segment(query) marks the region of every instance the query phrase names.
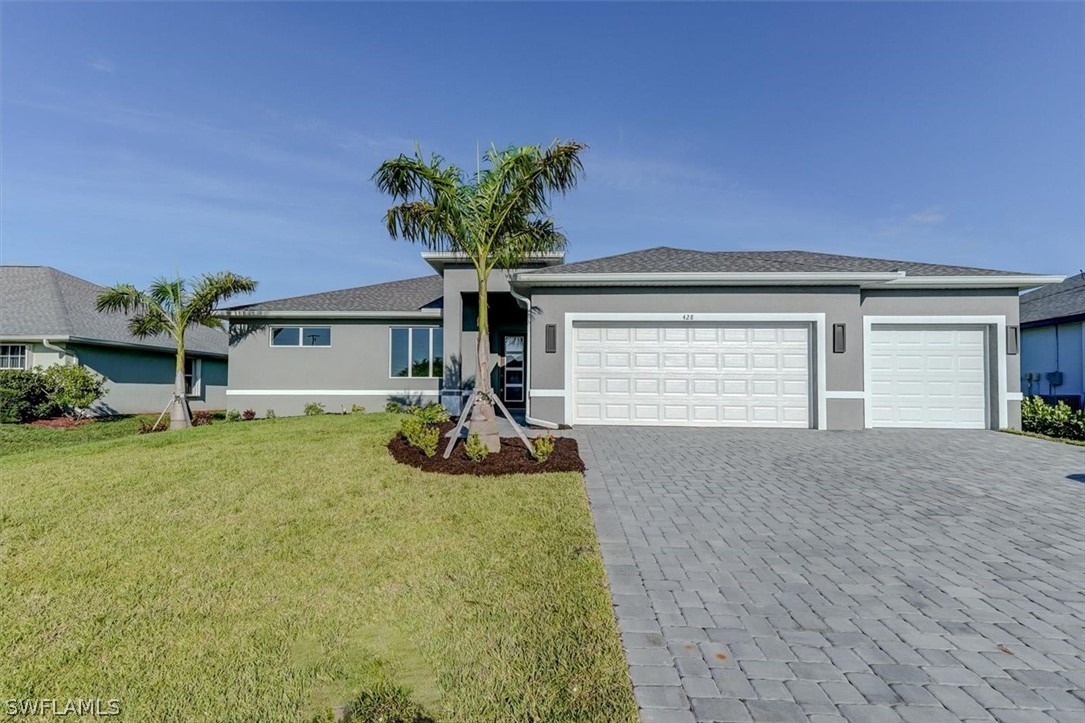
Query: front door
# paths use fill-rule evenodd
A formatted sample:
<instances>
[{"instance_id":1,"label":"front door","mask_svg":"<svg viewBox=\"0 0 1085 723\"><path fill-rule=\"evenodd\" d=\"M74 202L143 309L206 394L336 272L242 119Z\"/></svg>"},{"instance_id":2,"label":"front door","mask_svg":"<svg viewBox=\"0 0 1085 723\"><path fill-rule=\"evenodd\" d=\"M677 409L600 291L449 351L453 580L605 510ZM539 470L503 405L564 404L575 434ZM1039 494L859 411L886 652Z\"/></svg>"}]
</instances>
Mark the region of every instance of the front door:
<instances>
[{"instance_id":1,"label":"front door","mask_svg":"<svg viewBox=\"0 0 1085 723\"><path fill-rule=\"evenodd\" d=\"M503 401L510 406L520 406L524 404L525 398L525 335L505 335L503 339L503 354L504 358L503 375Z\"/></svg>"}]
</instances>

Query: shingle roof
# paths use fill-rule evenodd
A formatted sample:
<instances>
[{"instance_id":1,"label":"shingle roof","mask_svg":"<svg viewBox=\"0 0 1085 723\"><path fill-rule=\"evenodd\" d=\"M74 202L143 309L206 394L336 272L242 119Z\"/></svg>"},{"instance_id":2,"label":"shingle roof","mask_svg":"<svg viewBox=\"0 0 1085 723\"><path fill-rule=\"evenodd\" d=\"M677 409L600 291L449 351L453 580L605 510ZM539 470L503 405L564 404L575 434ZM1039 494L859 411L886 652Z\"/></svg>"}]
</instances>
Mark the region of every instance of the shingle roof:
<instances>
[{"instance_id":1,"label":"shingle roof","mask_svg":"<svg viewBox=\"0 0 1085 723\"><path fill-rule=\"evenodd\" d=\"M256 312L261 313L278 311L303 312L397 312L416 311L426 307L434 308L440 305L443 295L443 280L438 274L427 276L288 298L232 307L226 311L235 312Z\"/></svg>"},{"instance_id":2,"label":"shingle roof","mask_svg":"<svg viewBox=\"0 0 1085 723\"><path fill-rule=\"evenodd\" d=\"M568 273L608 273L761 272L767 273L812 272L882 272L903 271L912 276L1005 275L1026 275L1021 273L959 266L899 261L801 251L701 251L662 247L584 261L569 263L535 271L524 272L524 277L534 273L545 274Z\"/></svg>"},{"instance_id":3,"label":"shingle roof","mask_svg":"<svg viewBox=\"0 0 1085 723\"><path fill-rule=\"evenodd\" d=\"M1022 295L1020 301L1020 322L1024 324L1076 316L1085 316L1085 273L1080 273L1069 277L1061 283L1034 290Z\"/></svg>"},{"instance_id":4,"label":"shingle roof","mask_svg":"<svg viewBox=\"0 0 1085 723\"><path fill-rule=\"evenodd\" d=\"M0 337L76 337L80 339L139 345L157 349L174 350L173 342L165 337L135 338L127 331L128 317L121 313L110 314L98 313L95 309L95 301L105 288L50 267L42 266L0 266ZM186 349L198 353L227 354L228 340L225 332L203 327L196 327L185 331Z\"/></svg>"}]
</instances>

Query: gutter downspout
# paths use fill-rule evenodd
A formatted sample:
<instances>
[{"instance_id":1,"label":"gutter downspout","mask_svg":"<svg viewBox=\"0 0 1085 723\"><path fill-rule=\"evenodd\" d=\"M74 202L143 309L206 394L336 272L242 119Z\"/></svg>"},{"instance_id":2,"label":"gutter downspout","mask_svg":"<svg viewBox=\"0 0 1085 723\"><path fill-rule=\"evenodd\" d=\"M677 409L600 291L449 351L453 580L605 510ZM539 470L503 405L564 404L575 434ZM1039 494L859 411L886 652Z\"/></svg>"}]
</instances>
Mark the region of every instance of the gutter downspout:
<instances>
[{"instance_id":1,"label":"gutter downspout","mask_svg":"<svg viewBox=\"0 0 1085 723\"><path fill-rule=\"evenodd\" d=\"M42 345L48 349L56 352L63 358L64 358L70 355L74 360L77 365L80 363L78 355L73 352L62 347L57 346L51 343L48 339L43 337L42 340Z\"/></svg>"},{"instance_id":2,"label":"gutter downspout","mask_svg":"<svg viewBox=\"0 0 1085 723\"><path fill-rule=\"evenodd\" d=\"M550 429L559 429L557 424L544 420L534 419L530 414L531 398L531 374L533 365L530 358L531 350L531 330L532 324L530 299L514 291L510 278L509 289L511 294L520 306L525 309L527 315L525 349L526 372L525 377L525 421L532 425Z\"/></svg>"}]
</instances>

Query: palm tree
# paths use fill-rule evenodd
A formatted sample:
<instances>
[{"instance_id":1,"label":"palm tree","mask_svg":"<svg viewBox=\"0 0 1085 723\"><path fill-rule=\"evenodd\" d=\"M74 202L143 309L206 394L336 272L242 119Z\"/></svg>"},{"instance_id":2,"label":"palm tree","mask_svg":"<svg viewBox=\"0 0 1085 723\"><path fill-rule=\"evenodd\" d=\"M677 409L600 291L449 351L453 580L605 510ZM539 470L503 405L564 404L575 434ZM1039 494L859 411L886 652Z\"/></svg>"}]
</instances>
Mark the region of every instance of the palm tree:
<instances>
[{"instance_id":1,"label":"palm tree","mask_svg":"<svg viewBox=\"0 0 1085 723\"><path fill-rule=\"evenodd\" d=\"M186 396L184 376L185 362L185 332L189 327L200 326L223 330L223 322L214 315L220 303L234 296L253 292L258 284L253 279L227 271L199 276L191 281L192 290L188 291L186 280L161 277L155 280L146 291L137 290L132 284L118 284L108 289L97 298L96 306L97 312L132 314L127 328L137 339L167 334L176 344L176 368L174 394L171 401L170 430L191 427L191 415Z\"/></svg>"},{"instance_id":2,"label":"palm tree","mask_svg":"<svg viewBox=\"0 0 1085 723\"><path fill-rule=\"evenodd\" d=\"M385 220L390 236L421 244L429 250L460 252L476 267L479 298L476 399L471 418L471 432L478 432L492 452L501 448L493 408L489 366L488 279L493 268L513 269L531 255L561 250L567 241L548 214L551 195L574 189L583 168L579 155L587 145L571 140L555 142L546 148L531 145L488 150L478 171L470 176L436 154L425 160L420 151L385 161L372 177L378 189L400 203L388 209Z\"/></svg>"}]
</instances>

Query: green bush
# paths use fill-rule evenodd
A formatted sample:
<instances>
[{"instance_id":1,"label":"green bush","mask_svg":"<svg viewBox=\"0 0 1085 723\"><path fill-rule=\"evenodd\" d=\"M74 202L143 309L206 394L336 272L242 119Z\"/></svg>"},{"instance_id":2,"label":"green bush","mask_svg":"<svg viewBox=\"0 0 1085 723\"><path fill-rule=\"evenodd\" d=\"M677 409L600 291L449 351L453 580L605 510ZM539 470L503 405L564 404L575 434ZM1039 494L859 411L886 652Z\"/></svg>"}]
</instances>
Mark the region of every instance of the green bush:
<instances>
[{"instance_id":1,"label":"green bush","mask_svg":"<svg viewBox=\"0 0 1085 723\"><path fill-rule=\"evenodd\" d=\"M323 403L311 402L305 405L303 410L304 416L319 416L325 414L325 409Z\"/></svg>"},{"instance_id":2,"label":"green bush","mask_svg":"<svg viewBox=\"0 0 1085 723\"><path fill-rule=\"evenodd\" d=\"M352 414L364 414L366 411L366 409L363 405L354 403L356 404L352 404L351 411Z\"/></svg>"},{"instance_id":3,"label":"green bush","mask_svg":"<svg viewBox=\"0 0 1085 723\"><path fill-rule=\"evenodd\" d=\"M274 409L268 408L265 412L265 419L272 420L276 419L277 415Z\"/></svg>"},{"instance_id":4,"label":"green bush","mask_svg":"<svg viewBox=\"0 0 1085 723\"><path fill-rule=\"evenodd\" d=\"M381 683L361 693L348 707L349 720L370 723L435 723L435 719L410 698L411 689L387 683Z\"/></svg>"},{"instance_id":5,"label":"green bush","mask_svg":"<svg viewBox=\"0 0 1085 723\"><path fill-rule=\"evenodd\" d=\"M85 416L91 406L105 395L105 377L81 365L75 364L57 364L44 368L35 368L34 373L41 375L43 384L50 401L63 415L72 419L80 419Z\"/></svg>"},{"instance_id":6,"label":"green bush","mask_svg":"<svg viewBox=\"0 0 1085 723\"><path fill-rule=\"evenodd\" d=\"M394 401L389 401L385 406L385 412L390 413L395 413L397 414L403 411L402 405L398 402Z\"/></svg>"},{"instance_id":7,"label":"green bush","mask_svg":"<svg viewBox=\"0 0 1085 723\"><path fill-rule=\"evenodd\" d=\"M534 438L532 445L532 453L538 463L544 463L550 458L554 450L555 445L555 441L553 436L549 434L547 435Z\"/></svg>"},{"instance_id":8,"label":"green bush","mask_svg":"<svg viewBox=\"0 0 1085 723\"><path fill-rule=\"evenodd\" d=\"M1085 442L1085 410L1074 410L1061 401L1054 405L1048 405L1041 397L1035 396L1024 400L1021 405L1022 430L1047 436Z\"/></svg>"},{"instance_id":9,"label":"green bush","mask_svg":"<svg viewBox=\"0 0 1085 723\"><path fill-rule=\"evenodd\" d=\"M401 434L410 445L420 450L428 457L434 456L440 441L440 431L436 426L428 425L419 417L412 415L405 415L401 422Z\"/></svg>"},{"instance_id":10,"label":"green bush","mask_svg":"<svg viewBox=\"0 0 1085 723\"><path fill-rule=\"evenodd\" d=\"M407 408L407 413L421 419L428 424L436 424L446 422L450 420L450 416L446 408L441 404L433 402L424 406L417 406L413 405Z\"/></svg>"},{"instance_id":11,"label":"green bush","mask_svg":"<svg viewBox=\"0 0 1085 723\"><path fill-rule=\"evenodd\" d=\"M237 422L241 420L241 414L237 409L232 409L227 412L225 416L225 422Z\"/></svg>"},{"instance_id":12,"label":"green bush","mask_svg":"<svg viewBox=\"0 0 1085 723\"><path fill-rule=\"evenodd\" d=\"M57 415L61 411L51 400L39 367L33 370L0 370L0 423L24 423Z\"/></svg>"},{"instance_id":13,"label":"green bush","mask_svg":"<svg viewBox=\"0 0 1085 723\"><path fill-rule=\"evenodd\" d=\"M489 456L489 449L477 432L469 435L465 444L465 452L468 458L475 462L482 462Z\"/></svg>"}]
</instances>

